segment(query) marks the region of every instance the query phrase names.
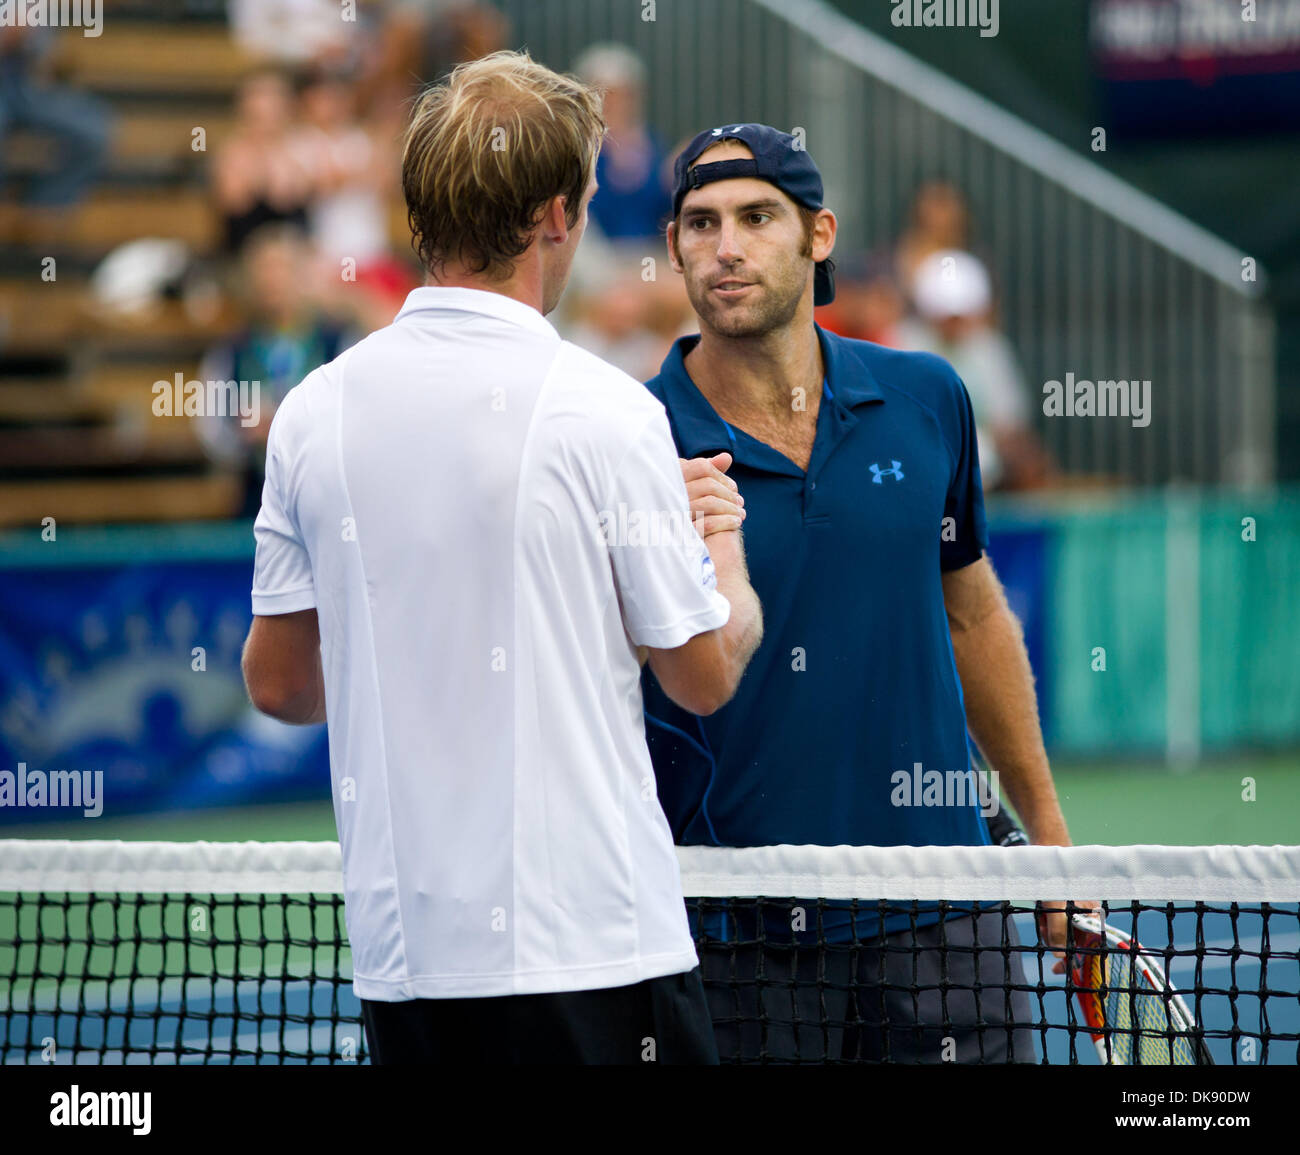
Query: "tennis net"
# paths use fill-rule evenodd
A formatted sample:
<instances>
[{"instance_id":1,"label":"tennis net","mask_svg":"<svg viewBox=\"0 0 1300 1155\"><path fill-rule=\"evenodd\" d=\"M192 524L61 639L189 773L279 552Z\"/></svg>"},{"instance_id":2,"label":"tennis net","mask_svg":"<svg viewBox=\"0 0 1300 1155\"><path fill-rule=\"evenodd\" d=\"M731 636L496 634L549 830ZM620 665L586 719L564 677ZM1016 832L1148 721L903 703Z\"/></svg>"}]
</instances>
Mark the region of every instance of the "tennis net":
<instances>
[{"instance_id":1,"label":"tennis net","mask_svg":"<svg viewBox=\"0 0 1300 1155\"><path fill-rule=\"evenodd\" d=\"M743 849L679 848L684 891L723 1061L746 1063L946 1062L1294 1064L1300 1054L1300 847L768 847ZM339 848L335 843L139 843L0 840L0 1061L60 1063L360 1063L367 1059L344 922ZM1038 925L1047 917L1061 930L1060 953L1039 943Z\"/></svg>"}]
</instances>

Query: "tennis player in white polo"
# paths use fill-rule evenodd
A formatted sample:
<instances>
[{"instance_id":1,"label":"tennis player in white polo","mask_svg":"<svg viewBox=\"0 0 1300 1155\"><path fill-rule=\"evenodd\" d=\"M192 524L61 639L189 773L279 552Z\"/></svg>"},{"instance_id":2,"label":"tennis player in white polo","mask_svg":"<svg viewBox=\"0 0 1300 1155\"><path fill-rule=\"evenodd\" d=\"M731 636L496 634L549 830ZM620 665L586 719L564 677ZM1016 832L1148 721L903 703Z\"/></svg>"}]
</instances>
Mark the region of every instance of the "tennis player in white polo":
<instances>
[{"instance_id":1,"label":"tennis player in white polo","mask_svg":"<svg viewBox=\"0 0 1300 1155\"><path fill-rule=\"evenodd\" d=\"M413 233L428 275L391 324L308 376L279 407L270 433L244 673L252 701L264 712L296 724L328 721L334 806L342 849L347 923L371 1056L376 1062L717 1062L668 824L659 805L644 736L638 647L671 697L696 714L712 713L730 698L761 635L761 613L745 572L739 528L744 512L729 480L698 462L691 492L713 485L708 549L690 521L687 489L662 405L632 378L562 340L544 316L557 305L584 229L604 127L598 93L510 52L465 65L419 100L406 138L402 177Z\"/></svg>"}]
</instances>

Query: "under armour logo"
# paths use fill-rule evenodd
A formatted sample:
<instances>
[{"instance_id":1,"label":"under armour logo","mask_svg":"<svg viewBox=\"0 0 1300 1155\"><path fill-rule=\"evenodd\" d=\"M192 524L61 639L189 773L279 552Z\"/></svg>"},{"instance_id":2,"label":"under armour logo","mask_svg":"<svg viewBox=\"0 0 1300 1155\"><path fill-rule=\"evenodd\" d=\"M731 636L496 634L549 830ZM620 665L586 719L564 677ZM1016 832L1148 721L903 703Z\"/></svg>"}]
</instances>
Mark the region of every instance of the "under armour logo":
<instances>
[{"instance_id":1,"label":"under armour logo","mask_svg":"<svg viewBox=\"0 0 1300 1155\"><path fill-rule=\"evenodd\" d=\"M883 477L892 475L896 480L901 481L904 477L901 467L901 462L897 460L891 460L892 468L883 471L878 464L874 463L870 466L870 470L873 475L873 484L883 484Z\"/></svg>"}]
</instances>

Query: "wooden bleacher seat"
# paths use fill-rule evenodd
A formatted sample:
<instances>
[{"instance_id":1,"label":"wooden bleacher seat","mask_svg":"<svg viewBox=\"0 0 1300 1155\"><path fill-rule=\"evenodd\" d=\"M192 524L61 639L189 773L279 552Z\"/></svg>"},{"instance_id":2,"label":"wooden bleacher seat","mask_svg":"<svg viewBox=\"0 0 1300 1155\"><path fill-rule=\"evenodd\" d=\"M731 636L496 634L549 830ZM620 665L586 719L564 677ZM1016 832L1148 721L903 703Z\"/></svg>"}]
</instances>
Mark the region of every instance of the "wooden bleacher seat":
<instances>
[{"instance_id":1,"label":"wooden bleacher seat","mask_svg":"<svg viewBox=\"0 0 1300 1155\"><path fill-rule=\"evenodd\" d=\"M177 238L202 253L215 247L219 234L219 221L205 188L192 186L172 189L99 189L74 211L60 233L61 242L101 256L120 244L146 237Z\"/></svg>"},{"instance_id":2,"label":"wooden bleacher seat","mask_svg":"<svg viewBox=\"0 0 1300 1155\"><path fill-rule=\"evenodd\" d=\"M204 457L191 420L153 416L154 381L196 377L202 352L232 328L229 316L196 321L179 302L168 302L140 319L107 316L97 309L88 290L88 274L116 246L145 237L179 238L200 256L215 253L221 227L205 186L209 159L231 131L234 94L241 79L257 64L234 43L223 19L174 19L168 0L133 2L130 12L109 13L99 38L58 37L58 67L66 82L91 91L111 103L115 118L111 160L103 180L75 210L57 224L20 213L16 225L0 205L0 459L6 462L0 485L0 526L33 525L43 516L84 523L231 517L242 501L243 478L213 469ZM48 163L48 143L19 133L6 142L6 165L19 179ZM60 263L57 282L40 281L40 259L53 253ZM206 152L192 150L193 127L206 129ZM394 235L406 244L405 216L394 220Z\"/></svg>"},{"instance_id":3,"label":"wooden bleacher seat","mask_svg":"<svg viewBox=\"0 0 1300 1155\"><path fill-rule=\"evenodd\" d=\"M182 102L181 107L158 107L156 103L143 106L136 105L120 110L113 141L114 160L123 165L167 162L203 165L230 133L233 118L228 108L215 110L210 102ZM206 134L206 152L195 152L192 147L194 127L202 127Z\"/></svg>"},{"instance_id":4,"label":"wooden bleacher seat","mask_svg":"<svg viewBox=\"0 0 1300 1155\"><path fill-rule=\"evenodd\" d=\"M22 278L0 278L0 348L6 355L41 353L66 356L88 345L102 352L135 350L171 354L169 376L230 330L230 318L223 314L209 321L193 318L179 302L167 301L139 317L110 315L99 310L91 298L84 277L45 283L36 277Z\"/></svg>"},{"instance_id":5,"label":"wooden bleacher seat","mask_svg":"<svg viewBox=\"0 0 1300 1155\"><path fill-rule=\"evenodd\" d=\"M213 519L231 517L238 507L242 482L238 477L216 474L198 477L0 482L0 526L38 525L42 517L51 516L61 523L85 523Z\"/></svg>"},{"instance_id":6,"label":"wooden bleacher seat","mask_svg":"<svg viewBox=\"0 0 1300 1155\"><path fill-rule=\"evenodd\" d=\"M222 24L159 24L106 20L100 38L68 36L59 44L59 64L73 75L79 83L102 93L154 91L164 93L230 94L240 80L257 62L242 51Z\"/></svg>"}]
</instances>

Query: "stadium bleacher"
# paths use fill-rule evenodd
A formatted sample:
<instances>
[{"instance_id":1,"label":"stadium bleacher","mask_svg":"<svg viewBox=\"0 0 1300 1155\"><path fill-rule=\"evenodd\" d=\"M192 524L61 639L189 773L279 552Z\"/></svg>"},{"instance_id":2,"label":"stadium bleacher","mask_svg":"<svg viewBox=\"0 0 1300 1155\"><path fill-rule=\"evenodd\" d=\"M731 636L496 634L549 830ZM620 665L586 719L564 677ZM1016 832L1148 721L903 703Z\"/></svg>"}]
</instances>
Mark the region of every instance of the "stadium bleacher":
<instances>
[{"instance_id":1,"label":"stadium bleacher","mask_svg":"<svg viewBox=\"0 0 1300 1155\"><path fill-rule=\"evenodd\" d=\"M232 39L224 6L135 1L106 4L102 36L61 35L56 45L55 70L60 81L106 101L115 120L108 166L83 202L54 219L0 203L0 528L29 523L37 510L63 524L225 518L237 509L241 482L206 458L189 421L149 421L153 381L194 374L204 350L231 330L236 320L224 300L207 301L201 311L171 298L138 314L112 313L96 306L89 280L96 266L117 247L144 237L182 241L194 259L214 254L221 227L207 190L208 161L230 130L235 87L258 63ZM19 183L48 162L48 144L20 129L5 142L8 176ZM395 213L394 228L405 238L405 222ZM195 147L195 128L203 128L202 147Z\"/></svg>"}]
</instances>

